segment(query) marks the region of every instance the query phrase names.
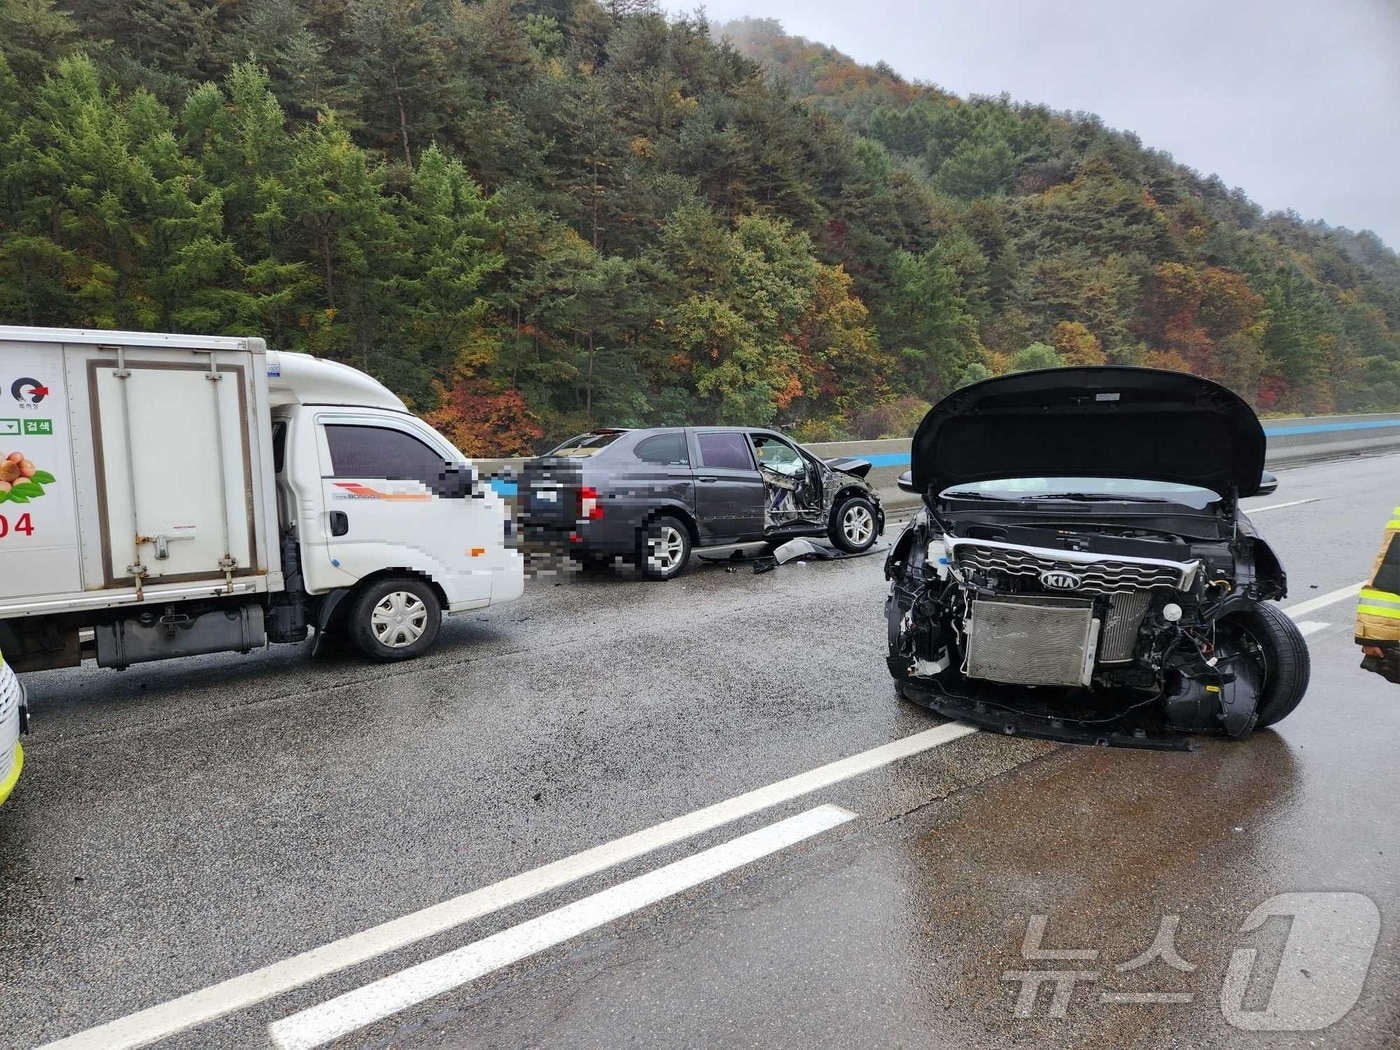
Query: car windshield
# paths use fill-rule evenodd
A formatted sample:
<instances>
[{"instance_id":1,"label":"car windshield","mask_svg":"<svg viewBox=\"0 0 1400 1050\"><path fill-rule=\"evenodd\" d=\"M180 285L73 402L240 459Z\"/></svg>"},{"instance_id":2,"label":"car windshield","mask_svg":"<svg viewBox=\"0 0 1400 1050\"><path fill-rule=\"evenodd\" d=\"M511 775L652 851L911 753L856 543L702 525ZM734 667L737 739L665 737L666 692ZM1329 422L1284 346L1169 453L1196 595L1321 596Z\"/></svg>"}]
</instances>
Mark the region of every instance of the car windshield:
<instances>
[{"instance_id":1,"label":"car windshield","mask_svg":"<svg viewBox=\"0 0 1400 1050\"><path fill-rule=\"evenodd\" d=\"M1018 501L1025 500L1074 500L1142 502L1166 502L1198 508L1204 508L1221 499L1220 495L1206 488L1176 483L1126 478L1035 477L1001 479L963 484L946 489L941 495L945 498L985 498Z\"/></svg>"},{"instance_id":2,"label":"car windshield","mask_svg":"<svg viewBox=\"0 0 1400 1050\"><path fill-rule=\"evenodd\" d=\"M585 458L594 455L620 437L624 431L601 431L578 435L565 441L550 451L545 455L557 457Z\"/></svg>"}]
</instances>

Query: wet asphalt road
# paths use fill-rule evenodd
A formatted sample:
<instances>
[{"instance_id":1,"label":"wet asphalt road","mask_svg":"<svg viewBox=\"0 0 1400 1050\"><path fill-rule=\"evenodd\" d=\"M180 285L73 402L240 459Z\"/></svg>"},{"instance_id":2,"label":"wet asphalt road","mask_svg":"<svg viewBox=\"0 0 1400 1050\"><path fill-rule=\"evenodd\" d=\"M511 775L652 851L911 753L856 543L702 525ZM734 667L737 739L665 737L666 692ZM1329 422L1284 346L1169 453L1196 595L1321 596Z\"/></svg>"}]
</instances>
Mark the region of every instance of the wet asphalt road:
<instances>
[{"instance_id":1,"label":"wet asphalt road","mask_svg":"<svg viewBox=\"0 0 1400 1050\"><path fill-rule=\"evenodd\" d=\"M1400 1043L1400 762L1400 690L1357 670L1349 602L1309 611L1314 685L1294 716L1243 744L1211 739L1195 754L1099 750L976 733L607 869L163 1041L165 1047L266 1047L268 1023L825 802L852 810L856 819L394 1015L332 1044L341 1047L899 1046L1390 1047ZM664 586L616 573L534 581L521 602L448 622L434 654L405 668L370 668L341 653L311 661L299 648L190 660L118 673L92 668L27 676L36 722L21 788L0 815L0 1046L31 1047L134 1012L703 807L929 728L938 721L895 698L883 671L883 583L878 558L786 567L760 577L707 564ZM1295 604L1360 581L1400 487L1400 456L1294 468L1255 506L1317 500L1261 512L1256 521L1285 559ZM1239 932L1252 909L1276 894L1320 891L1366 895L1381 913L1380 937L1356 1006L1321 1032L1247 1032L1224 1017L1260 1017L1272 973L1297 999L1325 1001L1357 939L1341 935L1341 956L1289 954L1287 917ZM1080 971L1057 1019L1048 986L1018 1018L1019 971ZM1187 972L1162 961L1118 971L1151 945L1165 916L1176 916L1175 948ZM1253 981L1222 1010L1222 984L1234 951L1257 948ZM1031 917L1044 915L1043 949L1098 954L1047 961L1022 958ZM1103 995L1168 993L1190 1002L1104 1003Z\"/></svg>"}]
</instances>

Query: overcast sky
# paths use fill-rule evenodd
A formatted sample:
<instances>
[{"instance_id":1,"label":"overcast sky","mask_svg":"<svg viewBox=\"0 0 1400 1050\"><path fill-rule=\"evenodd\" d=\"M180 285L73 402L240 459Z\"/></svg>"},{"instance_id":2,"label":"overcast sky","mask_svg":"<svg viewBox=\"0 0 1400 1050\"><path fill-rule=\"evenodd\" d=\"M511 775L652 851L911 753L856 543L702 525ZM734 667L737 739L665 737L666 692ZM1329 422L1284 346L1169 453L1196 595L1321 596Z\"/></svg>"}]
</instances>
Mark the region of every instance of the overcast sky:
<instances>
[{"instance_id":1,"label":"overcast sky","mask_svg":"<svg viewBox=\"0 0 1400 1050\"><path fill-rule=\"evenodd\" d=\"M745 16L779 19L788 33L830 45L864 63L886 62L905 77L933 83L961 95L1008 93L1015 99L1098 113L1109 126L1136 132L1146 146L1170 152L1177 161L1240 187L1266 210L1294 209L1301 217L1378 233L1390 247L1400 249L1400 0L1186 0L1149 4L1120 0L706 0L703 11L713 24ZM694 10L696 4L661 0L673 14Z\"/></svg>"}]
</instances>

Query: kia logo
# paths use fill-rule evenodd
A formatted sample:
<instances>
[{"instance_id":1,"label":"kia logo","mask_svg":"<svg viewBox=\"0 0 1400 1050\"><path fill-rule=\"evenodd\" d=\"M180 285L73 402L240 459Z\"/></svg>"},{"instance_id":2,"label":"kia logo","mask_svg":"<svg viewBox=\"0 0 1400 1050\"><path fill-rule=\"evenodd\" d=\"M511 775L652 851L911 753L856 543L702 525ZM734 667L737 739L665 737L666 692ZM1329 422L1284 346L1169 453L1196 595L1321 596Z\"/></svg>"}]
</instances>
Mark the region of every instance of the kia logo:
<instances>
[{"instance_id":1,"label":"kia logo","mask_svg":"<svg viewBox=\"0 0 1400 1050\"><path fill-rule=\"evenodd\" d=\"M1040 581L1046 588L1058 590L1073 590L1079 588L1083 580L1075 574L1063 571L1052 571L1040 574Z\"/></svg>"}]
</instances>

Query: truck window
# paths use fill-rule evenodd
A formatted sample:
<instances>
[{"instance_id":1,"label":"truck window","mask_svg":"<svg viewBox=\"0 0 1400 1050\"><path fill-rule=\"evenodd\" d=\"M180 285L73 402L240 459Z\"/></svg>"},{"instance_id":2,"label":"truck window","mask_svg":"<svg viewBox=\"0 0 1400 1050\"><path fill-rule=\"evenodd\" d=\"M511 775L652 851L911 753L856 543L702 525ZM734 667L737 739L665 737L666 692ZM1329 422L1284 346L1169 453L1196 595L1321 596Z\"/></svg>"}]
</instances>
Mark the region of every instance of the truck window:
<instances>
[{"instance_id":1,"label":"truck window","mask_svg":"<svg viewBox=\"0 0 1400 1050\"><path fill-rule=\"evenodd\" d=\"M703 432L697 435L702 463L705 467L754 470L754 462L749 450L746 436L741 433Z\"/></svg>"},{"instance_id":2,"label":"truck window","mask_svg":"<svg viewBox=\"0 0 1400 1050\"><path fill-rule=\"evenodd\" d=\"M439 453L420 440L398 429L370 426L331 424L324 426L332 460L333 476L339 478L362 478L392 480L417 480L435 490L441 484L444 472L449 465Z\"/></svg>"},{"instance_id":3,"label":"truck window","mask_svg":"<svg viewBox=\"0 0 1400 1050\"><path fill-rule=\"evenodd\" d=\"M273 440L274 473L279 474L284 472L288 425L286 421L278 421L273 424L272 436Z\"/></svg>"},{"instance_id":4,"label":"truck window","mask_svg":"<svg viewBox=\"0 0 1400 1050\"><path fill-rule=\"evenodd\" d=\"M689 458L684 432L677 431L647 438L638 443L634 450L635 457L644 462L660 465L689 466Z\"/></svg>"}]
</instances>

